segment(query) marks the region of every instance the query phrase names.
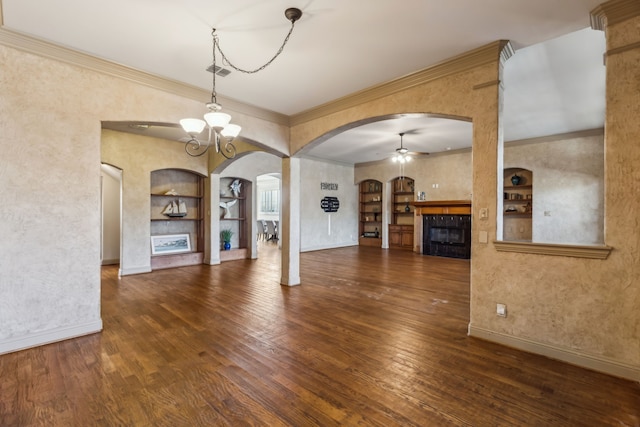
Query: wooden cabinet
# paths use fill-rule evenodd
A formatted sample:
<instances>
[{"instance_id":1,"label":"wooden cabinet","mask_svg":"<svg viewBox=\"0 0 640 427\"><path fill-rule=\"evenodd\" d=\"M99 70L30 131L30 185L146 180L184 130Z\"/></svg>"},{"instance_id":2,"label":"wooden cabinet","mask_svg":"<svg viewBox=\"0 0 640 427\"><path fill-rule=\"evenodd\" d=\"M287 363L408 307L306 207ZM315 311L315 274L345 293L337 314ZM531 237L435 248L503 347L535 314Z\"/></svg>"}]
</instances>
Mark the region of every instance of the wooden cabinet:
<instances>
[{"instance_id":1,"label":"wooden cabinet","mask_svg":"<svg viewBox=\"0 0 640 427\"><path fill-rule=\"evenodd\" d=\"M375 180L366 180L360 183L359 193L359 244L365 246L370 246L381 247L382 207L382 183Z\"/></svg>"},{"instance_id":2,"label":"wooden cabinet","mask_svg":"<svg viewBox=\"0 0 640 427\"><path fill-rule=\"evenodd\" d=\"M196 173L184 170L174 169L163 169L150 172L150 236L180 235L187 234L189 238L190 251L178 253L172 253L152 255L150 264L152 269L159 269L199 264L203 263L204 243L204 177ZM169 205L175 207L170 213Z\"/></svg>"},{"instance_id":3,"label":"wooden cabinet","mask_svg":"<svg viewBox=\"0 0 640 427\"><path fill-rule=\"evenodd\" d=\"M220 255L221 261L247 258L248 254L248 234L249 236L248 221L249 214L248 207L249 201L246 196L251 194L251 184L249 181L239 178L228 177L220 179L220 230L230 229L233 233L230 250L221 250Z\"/></svg>"},{"instance_id":4,"label":"wooden cabinet","mask_svg":"<svg viewBox=\"0 0 640 427\"><path fill-rule=\"evenodd\" d=\"M392 210L391 223L388 228L389 234L389 247L412 250L413 249L414 209L413 201L414 197L414 180L407 177L401 177L392 181L392 202L391 206Z\"/></svg>"},{"instance_id":5,"label":"wooden cabinet","mask_svg":"<svg viewBox=\"0 0 640 427\"><path fill-rule=\"evenodd\" d=\"M532 171L521 168L509 168L504 170L503 205L503 239L507 240L528 241L532 240L533 186L533 175Z\"/></svg>"},{"instance_id":6,"label":"wooden cabinet","mask_svg":"<svg viewBox=\"0 0 640 427\"><path fill-rule=\"evenodd\" d=\"M389 244L390 248L398 248L402 249L413 250L414 232L414 225L399 225L389 224Z\"/></svg>"}]
</instances>

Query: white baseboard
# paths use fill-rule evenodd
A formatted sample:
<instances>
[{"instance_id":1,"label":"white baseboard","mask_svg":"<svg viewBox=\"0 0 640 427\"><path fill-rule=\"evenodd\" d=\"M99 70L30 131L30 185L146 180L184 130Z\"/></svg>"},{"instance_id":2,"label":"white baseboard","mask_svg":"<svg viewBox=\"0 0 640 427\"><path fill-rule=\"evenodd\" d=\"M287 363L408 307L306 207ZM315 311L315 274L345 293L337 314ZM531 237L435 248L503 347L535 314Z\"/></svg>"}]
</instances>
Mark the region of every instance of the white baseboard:
<instances>
[{"instance_id":1,"label":"white baseboard","mask_svg":"<svg viewBox=\"0 0 640 427\"><path fill-rule=\"evenodd\" d=\"M217 265L221 264L221 262L220 257L216 258L205 258L203 262L204 264L211 265Z\"/></svg>"},{"instance_id":2,"label":"white baseboard","mask_svg":"<svg viewBox=\"0 0 640 427\"><path fill-rule=\"evenodd\" d=\"M299 252L307 252L321 250L340 248L342 247L357 246L359 242L354 242L348 241L350 242L345 242L328 245L313 246L301 248Z\"/></svg>"},{"instance_id":3,"label":"white baseboard","mask_svg":"<svg viewBox=\"0 0 640 427\"><path fill-rule=\"evenodd\" d=\"M23 336L0 340L0 354L4 354L51 343L61 341L86 335L102 331L102 320L97 321L68 327L58 328L51 330L28 334Z\"/></svg>"},{"instance_id":4,"label":"white baseboard","mask_svg":"<svg viewBox=\"0 0 640 427\"><path fill-rule=\"evenodd\" d=\"M498 343L506 346L533 353L538 354L592 370L602 372L614 376L636 381L640 381L640 366L634 366L604 357L586 354L574 350L542 343L535 341L504 334L473 326L469 323L468 335L474 337Z\"/></svg>"},{"instance_id":5,"label":"white baseboard","mask_svg":"<svg viewBox=\"0 0 640 427\"><path fill-rule=\"evenodd\" d=\"M131 268L125 268L127 269L120 268L119 272L119 276L133 275L138 274L148 273L152 271L151 266L149 265L147 266Z\"/></svg>"}]
</instances>

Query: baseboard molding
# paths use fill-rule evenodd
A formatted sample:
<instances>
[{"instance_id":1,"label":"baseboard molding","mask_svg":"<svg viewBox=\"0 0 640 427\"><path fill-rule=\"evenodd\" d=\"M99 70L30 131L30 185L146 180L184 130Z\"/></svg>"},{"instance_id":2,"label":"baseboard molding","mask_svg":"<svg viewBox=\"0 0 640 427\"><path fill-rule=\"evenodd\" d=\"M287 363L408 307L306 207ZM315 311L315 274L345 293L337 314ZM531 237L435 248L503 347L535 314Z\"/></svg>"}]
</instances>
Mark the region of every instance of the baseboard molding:
<instances>
[{"instance_id":1,"label":"baseboard molding","mask_svg":"<svg viewBox=\"0 0 640 427\"><path fill-rule=\"evenodd\" d=\"M120 268L119 272L119 276L133 275L138 274L148 273L152 271L150 265L146 266L133 268Z\"/></svg>"},{"instance_id":2,"label":"baseboard molding","mask_svg":"<svg viewBox=\"0 0 640 427\"><path fill-rule=\"evenodd\" d=\"M614 376L636 381L640 381L640 367L627 364L600 356L586 354L562 347L555 346L492 331L486 329L473 326L469 324L468 335L477 338L498 343L506 346L533 353L538 354L592 370L602 372Z\"/></svg>"},{"instance_id":3,"label":"baseboard molding","mask_svg":"<svg viewBox=\"0 0 640 427\"><path fill-rule=\"evenodd\" d=\"M204 264L209 265L218 265L222 262L221 261L219 257L217 258L205 258L203 261Z\"/></svg>"},{"instance_id":4,"label":"baseboard molding","mask_svg":"<svg viewBox=\"0 0 640 427\"><path fill-rule=\"evenodd\" d=\"M0 340L0 354L4 354L65 340L99 332L102 330L102 320L98 321L66 327L58 328L51 330L28 334L23 336L11 338L4 340Z\"/></svg>"},{"instance_id":5,"label":"baseboard molding","mask_svg":"<svg viewBox=\"0 0 640 427\"><path fill-rule=\"evenodd\" d=\"M328 245L313 246L302 248L301 247L300 252L308 252L322 250L333 249L337 248L354 246L358 246L358 242L353 242L349 241L351 242L346 242Z\"/></svg>"},{"instance_id":6,"label":"baseboard molding","mask_svg":"<svg viewBox=\"0 0 640 427\"><path fill-rule=\"evenodd\" d=\"M107 260L102 260L101 265L105 266L106 265L116 265L120 263L120 259L105 259Z\"/></svg>"}]
</instances>

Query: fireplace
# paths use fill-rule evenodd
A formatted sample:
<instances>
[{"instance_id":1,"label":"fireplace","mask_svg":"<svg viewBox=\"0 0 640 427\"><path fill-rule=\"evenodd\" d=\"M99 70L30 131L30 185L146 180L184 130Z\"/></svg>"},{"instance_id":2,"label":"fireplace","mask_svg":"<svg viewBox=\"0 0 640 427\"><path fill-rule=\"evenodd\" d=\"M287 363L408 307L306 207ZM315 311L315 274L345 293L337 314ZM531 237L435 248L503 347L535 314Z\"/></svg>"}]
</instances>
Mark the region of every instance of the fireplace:
<instances>
[{"instance_id":1,"label":"fireplace","mask_svg":"<svg viewBox=\"0 0 640 427\"><path fill-rule=\"evenodd\" d=\"M429 255L470 259L471 245L471 215L467 215L459 214L455 215L449 214L432 214L430 215L423 215L423 255Z\"/></svg>"}]
</instances>

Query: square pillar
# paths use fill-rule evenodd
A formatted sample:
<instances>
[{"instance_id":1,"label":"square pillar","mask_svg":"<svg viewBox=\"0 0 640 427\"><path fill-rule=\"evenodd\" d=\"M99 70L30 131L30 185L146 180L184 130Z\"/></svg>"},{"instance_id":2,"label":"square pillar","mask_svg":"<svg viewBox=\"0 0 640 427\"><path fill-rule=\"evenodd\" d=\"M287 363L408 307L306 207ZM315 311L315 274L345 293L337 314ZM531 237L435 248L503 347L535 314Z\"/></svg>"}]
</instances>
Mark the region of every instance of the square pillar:
<instances>
[{"instance_id":1,"label":"square pillar","mask_svg":"<svg viewBox=\"0 0 640 427\"><path fill-rule=\"evenodd\" d=\"M301 183L300 168L300 159L296 158L284 158L282 162L282 199L281 203L282 213L282 220L280 233L281 253L281 284L288 286L300 285L300 187Z\"/></svg>"}]
</instances>

